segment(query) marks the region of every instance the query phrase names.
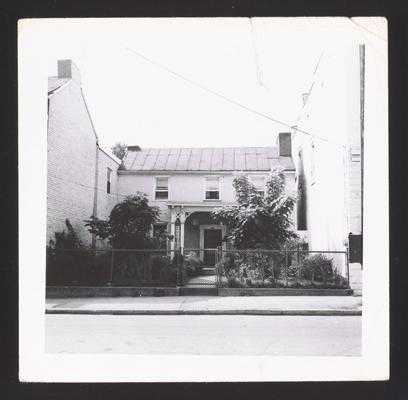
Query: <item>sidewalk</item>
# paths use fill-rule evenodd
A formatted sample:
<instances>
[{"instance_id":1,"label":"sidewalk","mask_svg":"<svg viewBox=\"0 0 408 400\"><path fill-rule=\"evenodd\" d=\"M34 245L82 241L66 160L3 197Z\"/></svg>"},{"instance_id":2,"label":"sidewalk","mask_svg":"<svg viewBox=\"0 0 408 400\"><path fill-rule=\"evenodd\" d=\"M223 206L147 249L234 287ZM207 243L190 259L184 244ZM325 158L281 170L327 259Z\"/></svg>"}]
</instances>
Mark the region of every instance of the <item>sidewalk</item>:
<instances>
[{"instance_id":1,"label":"sidewalk","mask_svg":"<svg viewBox=\"0 0 408 400\"><path fill-rule=\"evenodd\" d=\"M122 315L282 315L362 315L362 298L350 296L263 296L244 297L192 296L171 296L167 297L115 297L58 299L46 298L46 314L92 314L97 315L101 314Z\"/></svg>"}]
</instances>

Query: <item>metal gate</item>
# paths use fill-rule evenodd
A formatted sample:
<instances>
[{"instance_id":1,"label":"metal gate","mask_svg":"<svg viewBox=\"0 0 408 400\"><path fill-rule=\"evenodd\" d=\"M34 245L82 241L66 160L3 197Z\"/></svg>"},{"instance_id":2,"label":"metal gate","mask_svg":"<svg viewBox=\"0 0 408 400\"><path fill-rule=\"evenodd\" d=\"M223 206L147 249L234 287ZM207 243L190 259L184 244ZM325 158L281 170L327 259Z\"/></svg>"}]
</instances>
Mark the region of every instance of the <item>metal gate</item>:
<instances>
[{"instance_id":1,"label":"metal gate","mask_svg":"<svg viewBox=\"0 0 408 400\"><path fill-rule=\"evenodd\" d=\"M181 267L181 277L180 282L182 287L189 288L218 288L219 278L217 271L217 266L220 255L219 253L219 249L215 248L185 248L182 250Z\"/></svg>"}]
</instances>

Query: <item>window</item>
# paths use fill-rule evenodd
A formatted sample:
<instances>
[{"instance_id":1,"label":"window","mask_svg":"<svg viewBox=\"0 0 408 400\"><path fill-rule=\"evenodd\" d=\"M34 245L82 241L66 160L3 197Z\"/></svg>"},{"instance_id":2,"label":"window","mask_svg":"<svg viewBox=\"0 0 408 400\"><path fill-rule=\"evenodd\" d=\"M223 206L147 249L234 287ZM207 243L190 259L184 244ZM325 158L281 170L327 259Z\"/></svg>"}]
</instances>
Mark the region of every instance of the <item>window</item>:
<instances>
[{"instance_id":1,"label":"window","mask_svg":"<svg viewBox=\"0 0 408 400\"><path fill-rule=\"evenodd\" d=\"M156 179L155 198L157 200L167 200L168 198L168 184L169 178L165 177L159 177L157 178Z\"/></svg>"},{"instance_id":2,"label":"window","mask_svg":"<svg viewBox=\"0 0 408 400\"><path fill-rule=\"evenodd\" d=\"M255 176L250 176L250 182L255 186L257 193L263 197L264 197L265 193L265 176L257 176L253 175Z\"/></svg>"},{"instance_id":3,"label":"window","mask_svg":"<svg viewBox=\"0 0 408 400\"><path fill-rule=\"evenodd\" d=\"M206 177L205 186L205 199L208 200L219 200L219 177Z\"/></svg>"},{"instance_id":4,"label":"window","mask_svg":"<svg viewBox=\"0 0 408 400\"><path fill-rule=\"evenodd\" d=\"M107 168L107 193L110 194L111 192L111 182L112 170L109 168Z\"/></svg>"}]
</instances>

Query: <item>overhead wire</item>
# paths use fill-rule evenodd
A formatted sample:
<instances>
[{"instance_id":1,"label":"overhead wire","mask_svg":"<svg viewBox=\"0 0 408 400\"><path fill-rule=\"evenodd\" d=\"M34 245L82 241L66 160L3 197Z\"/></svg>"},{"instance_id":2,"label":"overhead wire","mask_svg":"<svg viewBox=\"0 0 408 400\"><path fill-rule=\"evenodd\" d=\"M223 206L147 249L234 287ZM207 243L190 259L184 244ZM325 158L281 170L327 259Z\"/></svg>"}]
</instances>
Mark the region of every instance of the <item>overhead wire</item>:
<instances>
[{"instance_id":1,"label":"overhead wire","mask_svg":"<svg viewBox=\"0 0 408 400\"><path fill-rule=\"evenodd\" d=\"M125 47L128 51L134 54L140 58L150 63L174 76L189 83L194 86L213 95L237 106L247 111L281 125L294 130L308 136L324 141L328 143L336 144L325 138L311 133L284 122L278 119L259 111L245 105L225 95L207 87L179 73L156 61L135 50L128 47Z\"/></svg>"}]
</instances>

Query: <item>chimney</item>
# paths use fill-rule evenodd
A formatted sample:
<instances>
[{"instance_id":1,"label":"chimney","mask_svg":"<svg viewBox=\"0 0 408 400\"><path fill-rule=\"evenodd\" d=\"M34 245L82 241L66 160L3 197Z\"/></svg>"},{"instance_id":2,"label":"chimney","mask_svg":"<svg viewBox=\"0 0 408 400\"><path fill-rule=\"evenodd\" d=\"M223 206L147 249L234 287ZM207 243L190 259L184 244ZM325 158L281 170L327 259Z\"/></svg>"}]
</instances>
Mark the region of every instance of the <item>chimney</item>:
<instances>
[{"instance_id":1,"label":"chimney","mask_svg":"<svg viewBox=\"0 0 408 400\"><path fill-rule=\"evenodd\" d=\"M287 157L291 157L291 150L292 152L291 145L291 133L289 132L280 132L278 138L278 142L279 156Z\"/></svg>"},{"instance_id":2,"label":"chimney","mask_svg":"<svg viewBox=\"0 0 408 400\"><path fill-rule=\"evenodd\" d=\"M80 72L78 68L72 60L58 60L58 78L68 78L73 80L80 85L81 83L81 77Z\"/></svg>"},{"instance_id":3,"label":"chimney","mask_svg":"<svg viewBox=\"0 0 408 400\"><path fill-rule=\"evenodd\" d=\"M141 147L138 145L130 145L132 146L127 146L127 150L132 151L142 151Z\"/></svg>"}]
</instances>

